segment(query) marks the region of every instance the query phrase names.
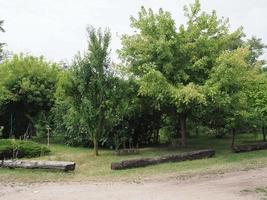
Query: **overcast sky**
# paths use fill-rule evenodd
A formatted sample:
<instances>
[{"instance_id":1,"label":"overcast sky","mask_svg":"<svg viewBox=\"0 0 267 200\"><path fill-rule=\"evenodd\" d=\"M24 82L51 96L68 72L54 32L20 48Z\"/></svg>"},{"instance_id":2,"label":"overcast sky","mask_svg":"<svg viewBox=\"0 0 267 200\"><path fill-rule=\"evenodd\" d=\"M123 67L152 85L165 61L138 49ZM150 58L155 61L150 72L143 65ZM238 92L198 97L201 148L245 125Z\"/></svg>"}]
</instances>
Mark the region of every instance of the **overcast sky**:
<instances>
[{"instance_id":1,"label":"overcast sky","mask_svg":"<svg viewBox=\"0 0 267 200\"><path fill-rule=\"evenodd\" d=\"M37 56L44 55L47 59L55 61L71 61L74 55L79 51L84 51L87 42L86 37L86 25L92 25L98 27L110 27L113 36L111 46L112 52L112 59L116 61L116 57L115 50L120 48L120 35L124 33L132 33L128 22L131 15L135 16L142 5L156 10L160 8L171 12L173 17L176 20L177 26L185 22L185 18L183 14L183 6L192 2L195 0L0 0L0 19L5 20L4 25L6 32L0 34L0 42L4 40L7 44L6 49L15 53L23 52L27 52ZM267 0L201 0L202 8L206 11L217 10L218 16L229 17L232 30L242 25L248 37L254 35L261 38L267 45ZM265 54L264 58L267 58L267 54Z\"/></svg>"}]
</instances>

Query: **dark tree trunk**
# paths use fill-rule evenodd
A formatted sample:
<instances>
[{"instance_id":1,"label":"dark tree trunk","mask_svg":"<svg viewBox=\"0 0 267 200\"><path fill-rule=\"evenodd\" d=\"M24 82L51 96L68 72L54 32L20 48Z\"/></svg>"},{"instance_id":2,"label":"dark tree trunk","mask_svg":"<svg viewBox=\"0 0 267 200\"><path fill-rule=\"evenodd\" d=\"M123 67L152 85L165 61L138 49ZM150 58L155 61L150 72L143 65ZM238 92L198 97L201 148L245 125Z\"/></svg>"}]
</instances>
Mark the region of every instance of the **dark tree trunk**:
<instances>
[{"instance_id":1,"label":"dark tree trunk","mask_svg":"<svg viewBox=\"0 0 267 200\"><path fill-rule=\"evenodd\" d=\"M265 126L263 124L262 129L263 141L266 142L266 137L265 130Z\"/></svg>"},{"instance_id":2,"label":"dark tree trunk","mask_svg":"<svg viewBox=\"0 0 267 200\"><path fill-rule=\"evenodd\" d=\"M156 139L158 145L160 142L159 129L157 129L156 132Z\"/></svg>"},{"instance_id":3,"label":"dark tree trunk","mask_svg":"<svg viewBox=\"0 0 267 200\"><path fill-rule=\"evenodd\" d=\"M236 130L234 127L232 130L232 140L231 147L233 147L235 143L236 134Z\"/></svg>"},{"instance_id":4,"label":"dark tree trunk","mask_svg":"<svg viewBox=\"0 0 267 200\"><path fill-rule=\"evenodd\" d=\"M13 134L13 113L11 113L10 120L10 129L9 138L11 138Z\"/></svg>"},{"instance_id":5,"label":"dark tree trunk","mask_svg":"<svg viewBox=\"0 0 267 200\"><path fill-rule=\"evenodd\" d=\"M138 145L139 141L139 129L137 128L134 129L133 139L133 143L136 147Z\"/></svg>"},{"instance_id":6,"label":"dark tree trunk","mask_svg":"<svg viewBox=\"0 0 267 200\"><path fill-rule=\"evenodd\" d=\"M159 142L159 129L155 129L154 131L153 129L153 142L154 144L158 144Z\"/></svg>"},{"instance_id":7,"label":"dark tree trunk","mask_svg":"<svg viewBox=\"0 0 267 200\"><path fill-rule=\"evenodd\" d=\"M95 136L93 140L94 146L94 155L97 156L99 155L98 150L98 138L96 137Z\"/></svg>"},{"instance_id":8,"label":"dark tree trunk","mask_svg":"<svg viewBox=\"0 0 267 200\"><path fill-rule=\"evenodd\" d=\"M99 119L95 135L93 139L94 147L94 155L97 156L99 155L98 150L98 142L100 135L103 131L104 121L104 112L102 108L99 109L101 109L99 115Z\"/></svg>"},{"instance_id":9,"label":"dark tree trunk","mask_svg":"<svg viewBox=\"0 0 267 200\"><path fill-rule=\"evenodd\" d=\"M199 136L199 129L200 128L196 127L196 136Z\"/></svg>"},{"instance_id":10,"label":"dark tree trunk","mask_svg":"<svg viewBox=\"0 0 267 200\"><path fill-rule=\"evenodd\" d=\"M186 116L185 114L181 114L180 117L180 122L181 138L181 146L184 147L185 147L187 142L186 127Z\"/></svg>"}]
</instances>

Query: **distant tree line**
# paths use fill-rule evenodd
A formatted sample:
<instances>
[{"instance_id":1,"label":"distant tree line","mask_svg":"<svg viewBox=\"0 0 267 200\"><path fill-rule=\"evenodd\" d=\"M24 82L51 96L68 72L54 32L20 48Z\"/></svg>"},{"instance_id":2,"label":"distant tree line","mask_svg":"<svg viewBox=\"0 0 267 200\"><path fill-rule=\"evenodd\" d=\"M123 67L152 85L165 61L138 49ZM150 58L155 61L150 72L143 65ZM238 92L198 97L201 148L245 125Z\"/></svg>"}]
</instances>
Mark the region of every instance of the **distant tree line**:
<instances>
[{"instance_id":1,"label":"distant tree line","mask_svg":"<svg viewBox=\"0 0 267 200\"><path fill-rule=\"evenodd\" d=\"M55 134L61 137L63 142L69 145L80 146L94 146L96 156L98 153L98 145L115 148L156 143L160 141L160 134L165 136L170 141L177 141L182 146L186 146L188 137L194 133L198 134L200 129L210 132L219 137L230 134L234 140L237 134L243 132L256 132L261 131L264 141L267 118L267 76L265 68L265 61L261 59L265 46L260 39L254 37L247 39L241 27L233 31L229 29L228 19L219 18L215 11L208 13L201 11L200 1L196 0L194 4L184 7L184 12L187 19L186 24L177 26L170 13L161 9L157 12L142 7L137 17L131 17L131 26L134 30L134 34L126 34L122 36L122 47L118 52L122 63L113 65L109 57L109 48L111 37L110 31L88 27L88 48L84 54L78 54L70 66L62 68L57 64L48 62L44 59L23 54L4 59L0 65L0 125L4 127L3 132L3 137L30 137L34 135L44 135L49 124ZM0 53L3 52L3 44L0 42ZM0 26L3 32L2 20Z\"/></svg>"}]
</instances>

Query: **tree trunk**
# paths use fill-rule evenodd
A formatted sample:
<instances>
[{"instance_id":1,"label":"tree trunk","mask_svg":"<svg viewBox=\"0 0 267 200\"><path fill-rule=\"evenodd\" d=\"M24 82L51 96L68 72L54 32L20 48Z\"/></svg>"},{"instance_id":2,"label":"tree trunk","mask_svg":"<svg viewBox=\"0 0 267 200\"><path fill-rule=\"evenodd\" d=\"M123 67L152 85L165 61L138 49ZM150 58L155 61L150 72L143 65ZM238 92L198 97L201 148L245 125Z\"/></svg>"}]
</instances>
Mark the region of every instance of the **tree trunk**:
<instances>
[{"instance_id":1,"label":"tree trunk","mask_svg":"<svg viewBox=\"0 0 267 200\"><path fill-rule=\"evenodd\" d=\"M231 147L233 147L235 142L236 133L236 129L234 127L232 130L232 140Z\"/></svg>"},{"instance_id":2,"label":"tree trunk","mask_svg":"<svg viewBox=\"0 0 267 200\"><path fill-rule=\"evenodd\" d=\"M93 141L94 145L94 155L97 156L99 155L98 150L98 138L95 136Z\"/></svg>"},{"instance_id":3,"label":"tree trunk","mask_svg":"<svg viewBox=\"0 0 267 200\"><path fill-rule=\"evenodd\" d=\"M196 135L198 138L199 134L199 129L200 128L196 127Z\"/></svg>"},{"instance_id":4,"label":"tree trunk","mask_svg":"<svg viewBox=\"0 0 267 200\"><path fill-rule=\"evenodd\" d=\"M157 128L156 133L156 141L158 145L160 142L160 141L159 128L158 130Z\"/></svg>"},{"instance_id":5,"label":"tree trunk","mask_svg":"<svg viewBox=\"0 0 267 200\"><path fill-rule=\"evenodd\" d=\"M95 135L93 139L94 147L94 155L97 156L99 155L98 148L98 142L101 132L102 134L104 123L104 113L103 108L99 108L101 109L99 115L99 119Z\"/></svg>"},{"instance_id":6,"label":"tree trunk","mask_svg":"<svg viewBox=\"0 0 267 200\"><path fill-rule=\"evenodd\" d=\"M263 124L262 128L263 140L265 143L266 141L266 137L265 130L265 126Z\"/></svg>"},{"instance_id":7,"label":"tree trunk","mask_svg":"<svg viewBox=\"0 0 267 200\"><path fill-rule=\"evenodd\" d=\"M159 129L154 129L153 132L153 143L155 144L159 144Z\"/></svg>"},{"instance_id":8,"label":"tree trunk","mask_svg":"<svg viewBox=\"0 0 267 200\"><path fill-rule=\"evenodd\" d=\"M185 114L181 114L180 117L180 122L181 138L181 146L184 147L185 147L187 142L186 127L186 116Z\"/></svg>"},{"instance_id":9,"label":"tree trunk","mask_svg":"<svg viewBox=\"0 0 267 200\"><path fill-rule=\"evenodd\" d=\"M13 113L11 113L10 120L10 129L9 138L11 138L13 134Z\"/></svg>"}]
</instances>

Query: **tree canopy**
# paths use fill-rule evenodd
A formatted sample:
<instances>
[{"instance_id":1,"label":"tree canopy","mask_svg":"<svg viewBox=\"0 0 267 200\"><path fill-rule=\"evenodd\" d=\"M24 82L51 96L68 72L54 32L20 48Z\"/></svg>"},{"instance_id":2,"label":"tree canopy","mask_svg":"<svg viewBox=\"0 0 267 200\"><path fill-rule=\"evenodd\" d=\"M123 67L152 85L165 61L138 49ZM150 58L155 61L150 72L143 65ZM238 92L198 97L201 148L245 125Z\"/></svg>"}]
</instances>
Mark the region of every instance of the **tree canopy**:
<instances>
[{"instance_id":1,"label":"tree canopy","mask_svg":"<svg viewBox=\"0 0 267 200\"><path fill-rule=\"evenodd\" d=\"M3 46L6 44L1 42L0 42L0 62L3 58ZM5 31L3 27L3 25L4 21L2 20L0 20L0 32L5 32Z\"/></svg>"},{"instance_id":2,"label":"tree canopy","mask_svg":"<svg viewBox=\"0 0 267 200\"><path fill-rule=\"evenodd\" d=\"M58 68L56 64L46 62L41 56L40 58L27 55L15 55L10 59L6 59L0 66L0 109L1 123L5 127L4 131L5 135L18 137L24 134L29 134L34 127L34 117L43 112L47 112L52 108L54 101L54 95L56 87Z\"/></svg>"},{"instance_id":3,"label":"tree canopy","mask_svg":"<svg viewBox=\"0 0 267 200\"><path fill-rule=\"evenodd\" d=\"M206 132L214 133L218 137L222 137L226 134L233 136L232 146L237 133L262 131L264 141L267 116L267 78L265 62L262 58L266 46L258 37L247 38L242 27L232 30L228 19L218 17L216 11L206 12L201 10L200 0L196 0L193 4L184 7L185 24L177 25L170 12L160 9L156 11L142 7L136 16L130 17L130 25L133 30L133 34L124 34L121 39L122 46L118 53L122 63L116 64L111 62L109 56L111 35L108 29L97 29L91 26L87 27L88 39L88 46L84 54L79 53L70 66L62 69L55 63L48 62L44 59L28 55L16 55L3 61L0 65L0 125L4 124L4 137L19 137L30 131L35 132L41 132L47 124L51 126L54 133L60 137L65 144L76 146L94 146L94 154L98 156L98 145L115 149L157 143L163 138L174 144L176 140L180 146L186 146L189 137L200 128ZM2 24L0 20L0 31L3 31Z\"/></svg>"}]
</instances>

